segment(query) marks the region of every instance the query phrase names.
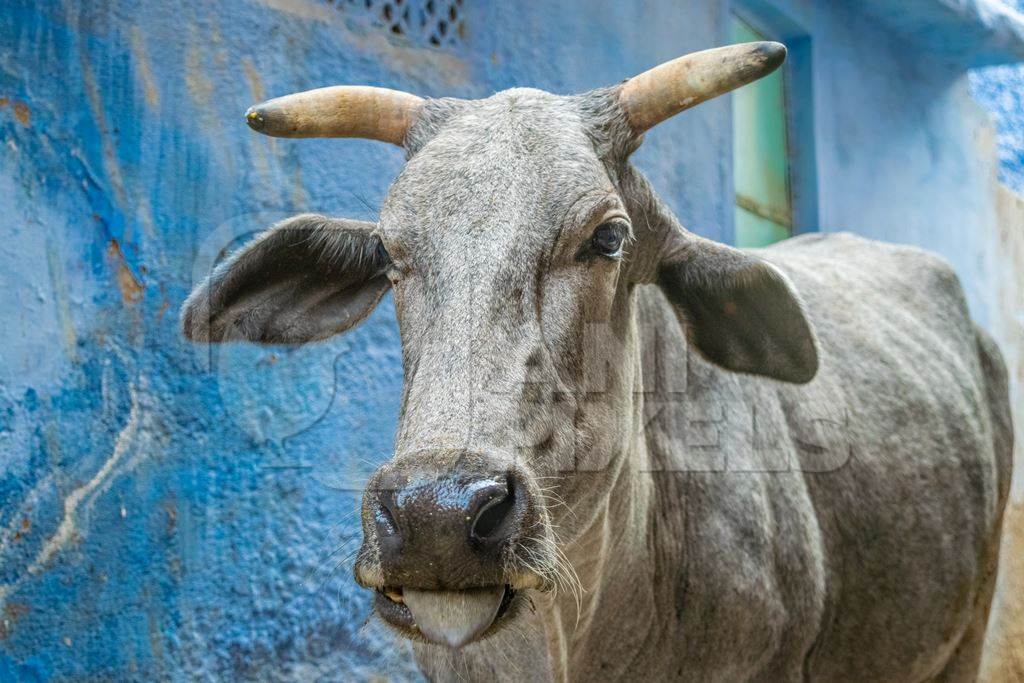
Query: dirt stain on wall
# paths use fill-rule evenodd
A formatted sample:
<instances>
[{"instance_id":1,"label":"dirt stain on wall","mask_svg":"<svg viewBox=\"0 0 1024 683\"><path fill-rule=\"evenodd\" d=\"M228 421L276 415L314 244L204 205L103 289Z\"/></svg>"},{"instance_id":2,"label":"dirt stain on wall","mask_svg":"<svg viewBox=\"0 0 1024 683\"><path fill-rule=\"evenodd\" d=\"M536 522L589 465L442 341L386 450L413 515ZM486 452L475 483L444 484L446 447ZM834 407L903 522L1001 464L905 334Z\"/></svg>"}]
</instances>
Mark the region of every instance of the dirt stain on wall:
<instances>
[{"instance_id":1,"label":"dirt stain on wall","mask_svg":"<svg viewBox=\"0 0 1024 683\"><path fill-rule=\"evenodd\" d=\"M10 602L3 606L2 614L0 614L0 640L4 640L13 632L13 628L16 622L23 616L29 613L30 609L27 604L21 603Z\"/></svg>"},{"instance_id":2,"label":"dirt stain on wall","mask_svg":"<svg viewBox=\"0 0 1024 683\"><path fill-rule=\"evenodd\" d=\"M10 105L13 114L18 123L24 126L28 126L30 122L31 112L29 106L24 101L18 100L12 100L7 97L0 97L0 108L4 108Z\"/></svg>"},{"instance_id":3,"label":"dirt stain on wall","mask_svg":"<svg viewBox=\"0 0 1024 683\"><path fill-rule=\"evenodd\" d=\"M144 286L129 267L117 239L111 239L107 248L108 257L115 263L117 281L124 304L134 304L142 298L144 291Z\"/></svg>"},{"instance_id":4,"label":"dirt stain on wall","mask_svg":"<svg viewBox=\"0 0 1024 683\"><path fill-rule=\"evenodd\" d=\"M1000 553L999 584L990 620L984 660L979 681L1024 681L1024 520L1024 504L1009 504L1004 517L1003 537Z\"/></svg>"},{"instance_id":5,"label":"dirt stain on wall","mask_svg":"<svg viewBox=\"0 0 1024 683\"><path fill-rule=\"evenodd\" d=\"M26 103L19 101L14 103L13 108L14 115L17 121L23 125L28 126L30 119L30 110Z\"/></svg>"}]
</instances>

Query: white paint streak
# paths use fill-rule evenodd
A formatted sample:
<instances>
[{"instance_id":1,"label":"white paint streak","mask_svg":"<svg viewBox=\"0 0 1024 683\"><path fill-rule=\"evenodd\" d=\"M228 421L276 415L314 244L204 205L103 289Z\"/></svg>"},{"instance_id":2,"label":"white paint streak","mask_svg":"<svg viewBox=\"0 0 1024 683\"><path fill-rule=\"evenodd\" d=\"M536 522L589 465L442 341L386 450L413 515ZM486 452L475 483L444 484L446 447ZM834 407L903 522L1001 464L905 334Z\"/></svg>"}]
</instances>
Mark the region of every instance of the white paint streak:
<instances>
[{"instance_id":1,"label":"white paint streak","mask_svg":"<svg viewBox=\"0 0 1024 683\"><path fill-rule=\"evenodd\" d=\"M128 456L140 432L140 421L144 421L143 412L151 412L153 406L147 406L145 411L141 411L139 396L134 386L129 386L131 405L127 422L118 434L111 454L88 482L72 491L65 499L63 505L63 517L55 532L41 547L35 558L27 568L14 582L0 585L0 609L4 605L8 596L19 587L27 577L41 572L57 554L63 550L79 535L81 517L109 487L115 478L133 470L143 458Z\"/></svg>"},{"instance_id":2,"label":"white paint streak","mask_svg":"<svg viewBox=\"0 0 1024 683\"><path fill-rule=\"evenodd\" d=\"M64 501L64 516L55 534L45 543L34 561L27 570L31 574L35 574L45 567L55 554L65 547L77 534L78 507L95 491L107 481L114 469L126 454L130 444L138 429L138 401L134 387L129 387L131 406L128 421L117 437L112 454L105 462L89 482L71 492Z\"/></svg>"}]
</instances>

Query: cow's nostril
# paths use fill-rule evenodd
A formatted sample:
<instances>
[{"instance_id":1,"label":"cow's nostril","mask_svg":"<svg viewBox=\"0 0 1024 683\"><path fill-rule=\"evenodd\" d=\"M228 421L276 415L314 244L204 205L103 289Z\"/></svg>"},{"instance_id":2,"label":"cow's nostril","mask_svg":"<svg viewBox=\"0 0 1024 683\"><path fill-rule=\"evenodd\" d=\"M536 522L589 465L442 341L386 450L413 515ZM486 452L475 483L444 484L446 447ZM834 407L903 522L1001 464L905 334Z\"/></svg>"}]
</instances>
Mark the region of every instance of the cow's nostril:
<instances>
[{"instance_id":1,"label":"cow's nostril","mask_svg":"<svg viewBox=\"0 0 1024 683\"><path fill-rule=\"evenodd\" d=\"M515 492L512 479L508 478L505 490L496 494L483 501L471 525L470 534L471 538L477 541L484 542L488 541L495 542L503 540L512 534L511 521L515 500Z\"/></svg>"},{"instance_id":2,"label":"cow's nostril","mask_svg":"<svg viewBox=\"0 0 1024 683\"><path fill-rule=\"evenodd\" d=\"M375 520L379 535L393 536L398 534L398 526L393 513L389 508L387 503L383 500L379 500L376 507L375 516Z\"/></svg>"}]
</instances>

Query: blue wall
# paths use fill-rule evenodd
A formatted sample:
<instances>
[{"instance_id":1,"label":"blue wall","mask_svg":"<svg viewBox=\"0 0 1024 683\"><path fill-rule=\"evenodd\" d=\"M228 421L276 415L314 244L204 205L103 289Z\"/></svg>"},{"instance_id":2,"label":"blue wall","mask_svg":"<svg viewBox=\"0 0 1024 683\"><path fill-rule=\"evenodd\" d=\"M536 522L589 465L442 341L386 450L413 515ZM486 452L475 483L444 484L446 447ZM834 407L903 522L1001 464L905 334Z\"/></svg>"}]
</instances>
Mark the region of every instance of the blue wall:
<instances>
[{"instance_id":1,"label":"blue wall","mask_svg":"<svg viewBox=\"0 0 1024 683\"><path fill-rule=\"evenodd\" d=\"M7 315L0 342L0 680L105 677L133 679L255 676L369 678L373 672L406 675L405 652L366 620L370 603L351 580L351 554L359 543L357 509L362 481L389 451L400 392L400 357L390 298L356 333L304 349L194 348L179 337L176 309L222 248L288 214L308 210L370 218L401 163L401 151L372 141L277 141L250 133L241 115L252 102L296 90L341 82L380 84L430 95L480 96L518 84L567 92L611 83L679 53L716 44L720 13L702 1L652 3L636 18L615 2L550 2L521 11L509 3L464 2L465 37L444 48L423 47L417 38L391 38L354 7L309 0L204 3L12 1L0 15L0 309ZM727 148L728 103L716 103L654 135L642 162L684 215L707 234L719 236L730 212L719 150Z\"/></svg>"},{"instance_id":2,"label":"blue wall","mask_svg":"<svg viewBox=\"0 0 1024 683\"><path fill-rule=\"evenodd\" d=\"M1024 193L1024 66L1010 64L975 70L970 77L971 93L986 110L993 114L998 132L1000 168L1000 180L1018 193ZM1024 0L1004 0L1005 4L1024 12Z\"/></svg>"},{"instance_id":3,"label":"blue wall","mask_svg":"<svg viewBox=\"0 0 1024 683\"><path fill-rule=\"evenodd\" d=\"M428 95L478 96L520 84L566 93L611 83L666 59L726 41L725 7L705 0L493 2L463 0L464 32L437 49L414 33L396 37L348 0L229 0L186 7L147 0L37 2L7 0L0 24L0 307L8 319L0 328L0 680L105 677L121 679L411 677L404 650L371 623L367 596L351 582L351 554L359 544L357 512L362 482L389 451L401 386L400 356L390 298L355 332L327 343L295 350L240 347L201 349L182 342L176 309L222 251L285 215L310 210L370 219L401 162L400 150L368 141L273 140L250 133L241 116L247 106L266 97L333 83L375 83ZM803 0L782 1L812 34L813 92L799 106L813 108L821 224L934 247L953 259L985 316L985 243L969 232L993 218L982 191L994 173L993 151L976 140L986 124L969 99L962 69L916 67L903 43L839 3L826 12ZM689 227L710 237L729 239L732 217L728 99L710 102L651 133L636 160Z\"/></svg>"}]
</instances>

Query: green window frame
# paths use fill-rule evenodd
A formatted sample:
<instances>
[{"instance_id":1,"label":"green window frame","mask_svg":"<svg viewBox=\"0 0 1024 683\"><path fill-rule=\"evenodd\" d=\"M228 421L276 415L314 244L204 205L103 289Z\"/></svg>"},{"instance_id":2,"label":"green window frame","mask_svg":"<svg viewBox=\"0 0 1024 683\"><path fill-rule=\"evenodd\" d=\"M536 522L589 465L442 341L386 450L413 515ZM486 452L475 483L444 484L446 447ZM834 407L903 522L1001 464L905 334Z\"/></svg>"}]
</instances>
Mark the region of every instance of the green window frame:
<instances>
[{"instance_id":1,"label":"green window frame","mask_svg":"<svg viewBox=\"0 0 1024 683\"><path fill-rule=\"evenodd\" d=\"M735 91L732 96L733 142L733 164L735 199L734 242L739 247L761 247L790 237L794 231L787 115L785 69L780 69L770 75ZM769 39L743 19L733 14L730 18L730 36L733 43L740 43Z\"/></svg>"}]
</instances>

